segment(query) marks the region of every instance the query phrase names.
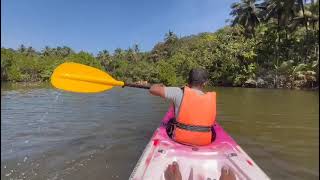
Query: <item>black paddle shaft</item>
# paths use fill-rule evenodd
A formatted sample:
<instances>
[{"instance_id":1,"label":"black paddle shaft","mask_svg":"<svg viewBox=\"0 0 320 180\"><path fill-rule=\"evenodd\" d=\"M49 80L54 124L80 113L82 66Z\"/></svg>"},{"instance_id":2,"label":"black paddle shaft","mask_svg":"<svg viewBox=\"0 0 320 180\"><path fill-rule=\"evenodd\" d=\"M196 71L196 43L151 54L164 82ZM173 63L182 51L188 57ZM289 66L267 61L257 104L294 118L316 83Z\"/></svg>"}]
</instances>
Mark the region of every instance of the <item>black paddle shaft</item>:
<instances>
[{"instance_id":1,"label":"black paddle shaft","mask_svg":"<svg viewBox=\"0 0 320 180\"><path fill-rule=\"evenodd\" d=\"M151 86L149 85L143 85L132 83L124 83L126 84L122 87L126 87L124 86L129 87L139 88L146 89L150 89Z\"/></svg>"}]
</instances>

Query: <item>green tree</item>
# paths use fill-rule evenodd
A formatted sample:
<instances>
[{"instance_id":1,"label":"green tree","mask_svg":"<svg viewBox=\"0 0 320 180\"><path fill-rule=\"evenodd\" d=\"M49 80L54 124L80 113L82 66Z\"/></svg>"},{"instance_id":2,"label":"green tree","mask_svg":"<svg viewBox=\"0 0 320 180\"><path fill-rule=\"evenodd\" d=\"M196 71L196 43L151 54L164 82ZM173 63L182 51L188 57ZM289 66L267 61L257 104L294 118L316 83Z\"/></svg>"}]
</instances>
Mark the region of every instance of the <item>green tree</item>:
<instances>
[{"instance_id":1,"label":"green tree","mask_svg":"<svg viewBox=\"0 0 320 180\"><path fill-rule=\"evenodd\" d=\"M97 58L101 63L101 64L104 68L106 70L110 70L109 66L111 59L109 52L107 50L103 50L99 52L97 56Z\"/></svg>"},{"instance_id":2,"label":"green tree","mask_svg":"<svg viewBox=\"0 0 320 180\"><path fill-rule=\"evenodd\" d=\"M241 2L235 3L234 2L231 6L232 10L230 14L235 18L231 21L233 26L239 24L241 25L245 28L246 32L245 30L246 35L250 36L254 36L255 34L255 29L261 21L261 15L262 7L258 6L257 5L255 0L241 0Z\"/></svg>"}]
</instances>

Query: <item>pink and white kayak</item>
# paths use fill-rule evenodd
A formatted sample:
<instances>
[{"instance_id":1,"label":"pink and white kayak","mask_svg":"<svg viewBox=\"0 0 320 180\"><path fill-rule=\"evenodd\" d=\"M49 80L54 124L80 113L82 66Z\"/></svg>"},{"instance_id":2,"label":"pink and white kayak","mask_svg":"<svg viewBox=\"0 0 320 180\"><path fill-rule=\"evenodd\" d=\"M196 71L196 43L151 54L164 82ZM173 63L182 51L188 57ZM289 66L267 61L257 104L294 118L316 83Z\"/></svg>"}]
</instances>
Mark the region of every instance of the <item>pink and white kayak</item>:
<instances>
[{"instance_id":1,"label":"pink and white kayak","mask_svg":"<svg viewBox=\"0 0 320 180\"><path fill-rule=\"evenodd\" d=\"M270 179L255 163L244 151L223 129L217 122L214 127L216 134L214 142L207 146L195 147L183 145L175 142L167 136L165 125L160 126L155 132L137 163L129 179L132 180L165 180L164 173L169 164L172 164L174 161L178 163L181 175L182 175L182 180L209 180L218 180L221 174L221 168L225 166L229 167L234 173L237 179L242 180L242 179L249 180L265 180ZM171 106L161 122L165 124L174 116L174 111L173 106Z\"/></svg>"},{"instance_id":2,"label":"pink and white kayak","mask_svg":"<svg viewBox=\"0 0 320 180\"><path fill-rule=\"evenodd\" d=\"M237 179L244 179L261 180L270 179L255 163L243 150L223 129L218 123L214 126L216 133L216 138L214 142L207 146L195 147L183 145L175 142L168 137L164 126L159 127L155 132L135 167L129 179L134 180L165 180L164 173L169 164L175 161L178 163L183 180L193 179L194 180L205 180L209 179L214 180L218 180L220 176L222 167L227 166L232 169Z\"/></svg>"}]
</instances>

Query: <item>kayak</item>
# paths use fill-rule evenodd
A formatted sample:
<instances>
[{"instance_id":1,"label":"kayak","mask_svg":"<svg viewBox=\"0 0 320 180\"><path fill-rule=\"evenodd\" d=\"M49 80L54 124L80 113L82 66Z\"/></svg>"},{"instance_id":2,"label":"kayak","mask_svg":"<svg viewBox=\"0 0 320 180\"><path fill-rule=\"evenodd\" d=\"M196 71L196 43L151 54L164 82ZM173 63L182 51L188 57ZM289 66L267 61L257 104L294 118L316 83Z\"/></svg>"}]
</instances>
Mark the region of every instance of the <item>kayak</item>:
<instances>
[{"instance_id":1,"label":"kayak","mask_svg":"<svg viewBox=\"0 0 320 180\"><path fill-rule=\"evenodd\" d=\"M214 180L219 178L221 174L221 168L226 166L233 171L237 179L265 180L270 179L236 142L231 138L217 122L214 126L216 134L216 138L210 145L204 146L189 146L178 143L174 141L167 135L165 126L163 125L156 129L151 139L145 148L133 171L130 176L129 180L165 180L164 173L170 163L177 162L183 179L205 180L209 179ZM163 122L167 121L166 116Z\"/></svg>"},{"instance_id":2,"label":"kayak","mask_svg":"<svg viewBox=\"0 0 320 180\"><path fill-rule=\"evenodd\" d=\"M190 179L191 175L193 180L201 179L205 180L209 179L213 180L219 178L221 174L221 168L224 166L228 166L234 173L237 179L243 179L264 180L270 179L236 142L226 133L220 125L216 123L214 127L216 134L216 138L214 142L206 146L196 147L188 146L174 142L173 140L169 138L166 132L166 128L162 126L157 129L144 150L129 179L134 180L164 180L164 173L169 164L175 161L179 164L180 171L183 179Z\"/></svg>"}]
</instances>

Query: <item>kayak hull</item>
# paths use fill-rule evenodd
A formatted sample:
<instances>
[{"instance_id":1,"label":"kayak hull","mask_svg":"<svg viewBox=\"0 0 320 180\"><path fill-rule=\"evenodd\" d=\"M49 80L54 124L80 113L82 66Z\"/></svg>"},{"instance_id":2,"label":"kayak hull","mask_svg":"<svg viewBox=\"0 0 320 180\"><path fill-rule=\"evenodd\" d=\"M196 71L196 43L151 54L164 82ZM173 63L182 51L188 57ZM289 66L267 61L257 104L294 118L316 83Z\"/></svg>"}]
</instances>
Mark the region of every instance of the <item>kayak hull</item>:
<instances>
[{"instance_id":1,"label":"kayak hull","mask_svg":"<svg viewBox=\"0 0 320 180\"><path fill-rule=\"evenodd\" d=\"M164 173L169 164L175 161L179 164L179 168L183 179L195 179L193 180L202 179L206 180L209 179L213 180L219 178L221 174L221 168L224 166L228 166L234 173L238 179L257 179L261 180L270 179L243 150L223 129L218 123L214 127L216 134L216 138L214 142L209 145L198 147L188 146L175 142L167 136L165 127L161 126L156 130L135 167L129 179L134 180L164 180Z\"/></svg>"}]
</instances>

